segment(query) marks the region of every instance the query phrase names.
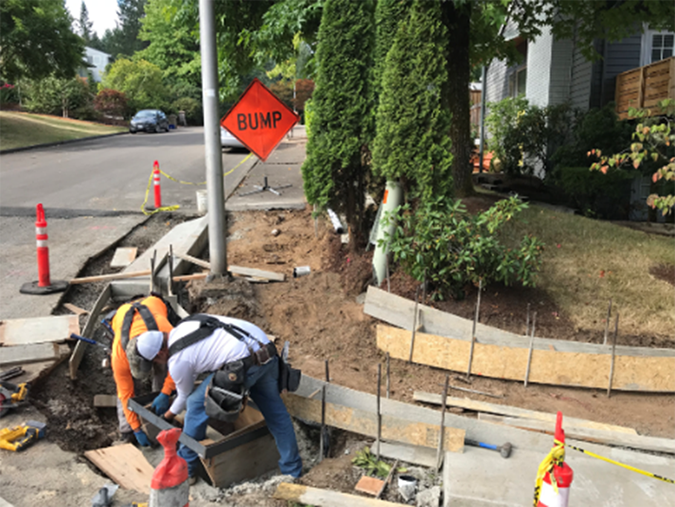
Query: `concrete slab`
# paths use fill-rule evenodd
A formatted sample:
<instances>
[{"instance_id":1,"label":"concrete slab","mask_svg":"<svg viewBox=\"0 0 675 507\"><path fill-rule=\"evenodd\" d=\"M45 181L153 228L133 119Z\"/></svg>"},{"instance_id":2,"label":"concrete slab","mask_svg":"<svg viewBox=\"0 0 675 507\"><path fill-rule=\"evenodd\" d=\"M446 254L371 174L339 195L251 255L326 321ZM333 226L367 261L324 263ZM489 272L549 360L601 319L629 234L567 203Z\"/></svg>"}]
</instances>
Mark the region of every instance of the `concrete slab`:
<instances>
[{"instance_id":1,"label":"concrete slab","mask_svg":"<svg viewBox=\"0 0 675 507\"><path fill-rule=\"evenodd\" d=\"M265 163L259 162L250 171L240 186L228 199L226 203L226 209L232 211L279 209L303 209L306 205L304 194L301 166L305 158L305 149L306 143L304 138L295 138L290 141L282 142ZM266 175L268 179L268 185L273 188L285 185L292 185L290 187L279 189L280 197L268 191L242 196L241 194L255 190L255 185L262 186Z\"/></svg>"},{"instance_id":2,"label":"concrete slab","mask_svg":"<svg viewBox=\"0 0 675 507\"><path fill-rule=\"evenodd\" d=\"M21 294L19 290L22 284L37 280L36 248L35 237L35 216L0 217L0 229L3 233L0 237L0 319L37 317L50 315L62 296L62 293L42 296ZM79 216L71 218L50 218L49 209L46 210L48 225L51 280L69 280L76 277L89 258L96 256L121 239L147 218L140 215L99 216Z\"/></svg>"},{"instance_id":3,"label":"concrete slab","mask_svg":"<svg viewBox=\"0 0 675 507\"><path fill-rule=\"evenodd\" d=\"M534 485L538 465L545 456L539 451L515 449L508 460L502 459L497 452L466 446L464 454L446 453L443 472L444 498L444 507L520 507L532 504ZM575 472L569 500L569 507L592 506L596 507L675 506L675 498L672 485L581 454L573 450L568 450L566 460ZM672 478L675 463L673 459L606 447L584 445L583 448L614 460Z\"/></svg>"}]
</instances>

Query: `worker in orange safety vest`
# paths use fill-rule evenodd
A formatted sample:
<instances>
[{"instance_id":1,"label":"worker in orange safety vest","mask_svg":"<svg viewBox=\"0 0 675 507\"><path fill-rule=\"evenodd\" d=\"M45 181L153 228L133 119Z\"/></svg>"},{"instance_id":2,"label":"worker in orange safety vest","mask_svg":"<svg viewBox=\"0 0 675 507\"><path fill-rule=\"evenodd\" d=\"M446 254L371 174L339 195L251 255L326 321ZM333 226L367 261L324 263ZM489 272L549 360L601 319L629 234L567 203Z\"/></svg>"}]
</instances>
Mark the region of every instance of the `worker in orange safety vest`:
<instances>
[{"instance_id":1,"label":"worker in orange safety vest","mask_svg":"<svg viewBox=\"0 0 675 507\"><path fill-rule=\"evenodd\" d=\"M111 357L111 365L117 391L117 411L120 431L124 440L130 440L133 433L139 445L150 446L149 439L142 429L138 415L128 409L128 400L140 394L142 382L133 379L126 349L130 341L135 345L137 337L144 334L169 333L179 319L171 307L160 297L152 295L147 298L122 305L117 311L112 320L112 327L114 334ZM154 400L151 408L155 413L162 414L169 408L170 397L175 390L175 383L167 373L166 366L157 364L146 372L146 379L152 372L152 389L154 393L161 389L161 393Z\"/></svg>"}]
</instances>

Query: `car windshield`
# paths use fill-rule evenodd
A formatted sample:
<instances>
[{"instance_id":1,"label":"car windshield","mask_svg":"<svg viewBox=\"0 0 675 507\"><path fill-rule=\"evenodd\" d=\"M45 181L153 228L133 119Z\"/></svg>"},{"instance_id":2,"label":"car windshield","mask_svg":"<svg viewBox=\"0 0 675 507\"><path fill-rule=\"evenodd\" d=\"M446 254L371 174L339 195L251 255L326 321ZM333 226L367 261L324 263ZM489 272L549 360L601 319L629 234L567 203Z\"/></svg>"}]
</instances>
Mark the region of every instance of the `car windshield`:
<instances>
[{"instance_id":1,"label":"car windshield","mask_svg":"<svg viewBox=\"0 0 675 507\"><path fill-rule=\"evenodd\" d=\"M135 116L137 119L154 117L156 113L153 111L139 111Z\"/></svg>"}]
</instances>

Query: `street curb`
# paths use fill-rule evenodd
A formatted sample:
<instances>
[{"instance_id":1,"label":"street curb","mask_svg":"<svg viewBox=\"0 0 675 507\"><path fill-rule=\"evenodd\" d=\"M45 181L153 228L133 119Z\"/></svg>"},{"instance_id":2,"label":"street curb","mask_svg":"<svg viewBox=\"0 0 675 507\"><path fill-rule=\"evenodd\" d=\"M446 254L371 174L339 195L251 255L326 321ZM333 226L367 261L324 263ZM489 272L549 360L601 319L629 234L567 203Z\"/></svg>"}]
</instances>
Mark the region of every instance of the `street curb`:
<instances>
[{"instance_id":1,"label":"street curb","mask_svg":"<svg viewBox=\"0 0 675 507\"><path fill-rule=\"evenodd\" d=\"M37 145L0 150L0 155L32 150L36 149L49 147L86 141L99 139L116 136L124 135L129 134L128 130L123 132L87 137L76 139L60 141L49 143L45 143Z\"/></svg>"}]
</instances>

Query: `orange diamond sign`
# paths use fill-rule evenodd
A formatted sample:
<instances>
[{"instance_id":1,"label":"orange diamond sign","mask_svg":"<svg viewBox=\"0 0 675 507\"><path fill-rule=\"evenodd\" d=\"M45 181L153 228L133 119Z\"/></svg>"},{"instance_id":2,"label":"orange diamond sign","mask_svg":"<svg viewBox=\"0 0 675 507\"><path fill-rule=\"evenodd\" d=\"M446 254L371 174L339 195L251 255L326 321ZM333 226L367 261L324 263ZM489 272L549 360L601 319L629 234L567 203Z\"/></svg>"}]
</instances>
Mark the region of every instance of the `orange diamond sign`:
<instances>
[{"instance_id":1,"label":"orange diamond sign","mask_svg":"<svg viewBox=\"0 0 675 507\"><path fill-rule=\"evenodd\" d=\"M221 125L261 159L265 161L287 133L299 120L299 116L289 108L280 100L261 82L256 77L242 95L238 101L221 120Z\"/></svg>"}]
</instances>

